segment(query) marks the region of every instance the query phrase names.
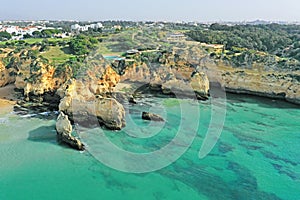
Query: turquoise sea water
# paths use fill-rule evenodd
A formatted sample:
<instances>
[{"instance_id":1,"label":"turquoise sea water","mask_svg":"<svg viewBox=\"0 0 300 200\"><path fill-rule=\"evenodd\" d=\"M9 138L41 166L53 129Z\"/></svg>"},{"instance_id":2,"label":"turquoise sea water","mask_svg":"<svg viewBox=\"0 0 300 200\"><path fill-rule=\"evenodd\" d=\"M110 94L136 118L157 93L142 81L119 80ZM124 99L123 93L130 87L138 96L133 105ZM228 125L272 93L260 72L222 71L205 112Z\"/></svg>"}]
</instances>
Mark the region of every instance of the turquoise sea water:
<instances>
[{"instance_id":1,"label":"turquoise sea water","mask_svg":"<svg viewBox=\"0 0 300 200\"><path fill-rule=\"evenodd\" d=\"M211 115L211 106L209 102L205 102L198 105L190 100L162 99L156 98L146 100L143 104L129 107L128 123L126 128L119 132L102 131L98 129L82 129L82 135L87 143L90 152L94 152L98 145L95 141L100 133L105 135L113 143L119 147L128 151L139 153L151 152L164 146L171 142L178 132L180 121L191 124L191 128L185 126L182 131L187 135L193 130L195 115L185 115L182 120L182 112L178 105L189 105L191 109L200 109L199 129L190 147L182 156L169 166L153 172L136 174L123 172L110 168L93 157L89 151L78 152L57 144L56 135L54 128L55 120L36 117L29 118L11 114L0 116L0 200L35 199L135 199L189 199L194 200L213 199L300 199L300 111L299 107L280 101L262 98L256 98L245 96L229 95L227 99L227 111L222 134L210 154L203 159L199 159L198 154L209 124ZM141 121L139 112L145 109L158 113L168 119L164 125ZM137 161L136 165L146 165Z\"/></svg>"}]
</instances>

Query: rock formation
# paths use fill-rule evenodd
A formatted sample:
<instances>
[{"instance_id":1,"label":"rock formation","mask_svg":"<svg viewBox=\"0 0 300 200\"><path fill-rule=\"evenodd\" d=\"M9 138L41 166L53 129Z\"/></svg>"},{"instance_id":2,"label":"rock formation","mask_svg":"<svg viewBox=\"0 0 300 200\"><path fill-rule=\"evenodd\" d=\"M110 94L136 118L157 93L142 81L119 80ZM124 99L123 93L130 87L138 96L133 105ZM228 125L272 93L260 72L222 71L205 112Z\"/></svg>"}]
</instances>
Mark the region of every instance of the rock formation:
<instances>
[{"instance_id":1,"label":"rock formation","mask_svg":"<svg viewBox=\"0 0 300 200\"><path fill-rule=\"evenodd\" d=\"M215 62L213 63L204 63L205 67L203 69L208 76L210 80L214 82L219 82L227 91L235 93L251 94L255 95L283 99L295 103L300 104L300 71L279 70L267 69L263 66L252 66L251 68L239 67L238 68L228 64L221 62Z\"/></svg>"},{"instance_id":2,"label":"rock formation","mask_svg":"<svg viewBox=\"0 0 300 200\"><path fill-rule=\"evenodd\" d=\"M165 120L160 116L159 115L147 112L143 112L142 115L142 119L147 120L153 121L164 122Z\"/></svg>"},{"instance_id":3,"label":"rock formation","mask_svg":"<svg viewBox=\"0 0 300 200\"><path fill-rule=\"evenodd\" d=\"M149 61L147 57L148 63L142 62L137 62L125 67L123 71L123 75L121 77L121 82L125 82L138 83L144 85L149 85L149 89L156 92L160 92L167 95L174 95L178 97L185 96L192 97L196 97L199 99L207 99L209 92L209 81L207 76L202 72L197 71L195 67L192 66L190 62L183 57L179 59L175 57L173 53L163 53L160 57L162 58L158 60ZM143 54L139 55L143 58Z\"/></svg>"},{"instance_id":4,"label":"rock formation","mask_svg":"<svg viewBox=\"0 0 300 200\"><path fill-rule=\"evenodd\" d=\"M88 57L81 67L79 72L75 74L72 67L67 64L58 67L53 66L45 59L41 57L35 57L30 50L24 50L19 53L11 54L5 67L0 61L0 87L9 83L15 83L16 87L24 91L24 96L26 101L48 102L48 105L58 104L60 114L57 121L56 128L60 139L76 149L83 149L82 143L71 135L73 122L83 126L102 125L109 129L120 130L125 126L125 111L122 103L126 102L136 103L133 97L120 91L115 91L118 84L124 82L131 84L137 84L152 92L179 97L187 97L205 100L209 97L210 82L218 82L229 91L239 93L246 93L281 98L296 103L300 103L300 71L277 71L270 69L266 70L263 66L256 65L250 66L234 66L227 62L210 58L206 51L197 44L192 42L185 46L174 46L168 51L139 53L132 59L111 64L104 60L102 56ZM143 118L148 120L165 121L160 116L150 113L143 113Z\"/></svg>"},{"instance_id":5,"label":"rock formation","mask_svg":"<svg viewBox=\"0 0 300 200\"><path fill-rule=\"evenodd\" d=\"M122 105L114 99L112 98L95 97L92 101L92 99L86 100L80 97L76 96L67 96L61 100L59 107L60 111L67 113L70 117L71 121L83 126L102 125L109 129L114 130L119 130L125 126L125 111Z\"/></svg>"},{"instance_id":6,"label":"rock formation","mask_svg":"<svg viewBox=\"0 0 300 200\"><path fill-rule=\"evenodd\" d=\"M104 126L109 129L115 130L119 130L125 126L125 111L122 105L116 99L108 97L107 93L112 92L119 81L119 77L110 66L106 66L106 69L102 70L103 73L98 80L88 73L84 78L81 77L77 79L71 79L67 82L57 91L58 95L62 98L59 106L59 110L65 112L73 122L75 122L81 125L87 126L99 124Z\"/></svg>"},{"instance_id":7,"label":"rock formation","mask_svg":"<svg viewBox=\"0 0 300 200\"><path fill-rule=\"evenodd\" d=\"M8 84L16 82L15 81L15 75L16 73L14 69L12 68L7 69L1 61L0 62L0 87L2 87Z\"/></svg>"},{"instance_id":8,"label":"rock formation","mask_svg":"<svg viewBox=\"0 0 300 200\"><path fill-rule=\"evenodd\" d=\"M62 112L60 112L60 114L57 119L56 125L56 129L58 137L59 140L65 143L78 150L84 150L84 146L81 142L80 140L71 135L72 131L72 126L69 120L67 115L66 115Z\"/></svg>"}]
</instances>

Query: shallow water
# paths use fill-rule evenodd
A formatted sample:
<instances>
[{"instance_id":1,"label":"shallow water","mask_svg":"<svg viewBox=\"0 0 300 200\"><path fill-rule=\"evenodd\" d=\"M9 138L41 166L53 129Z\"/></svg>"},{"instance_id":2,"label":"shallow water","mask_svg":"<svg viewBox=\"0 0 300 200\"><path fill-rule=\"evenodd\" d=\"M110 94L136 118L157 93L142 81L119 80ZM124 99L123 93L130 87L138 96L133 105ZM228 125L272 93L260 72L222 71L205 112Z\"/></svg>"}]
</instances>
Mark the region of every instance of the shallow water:
<instances>
[{"instance_id":1,"label":"shallow water","mask_svg":"<svg viewBox=\"0 0 300 200\"><path fill-rule=\"evenodd\" d=\"M36 117L26 118L12 114L0 116L0 199L112 199L214 199L300 199L300 122L300 111L299 107L281 101L245 96L229 95L227 99L225 124L221 135L212 151L205 158L200 159L198 155L210 122L211 112L211 106L209 102L202 103L198 105L191 100L161 99L157 98L149 99L139 105L130 106L127 111L127 127L123 130L118 132L104 131L100 129L80 129L81 135L88 146L88 152L78 152L57 144L54 126L55 120L44 119ZM196 129L197 131L191 145L183 155L170 165L154 172L137 174L118 171L107 166L107 162L103 164L95 158L102 149L103 141L96 141L102 135L121 149L139 154L155 151L170 143L180 130L188 137ZM140 119L141 110L149 110L162 115L167 121L166 123L146 122ZM129 170L133 161L139 170L147 165L153 168L154 164L135 160L123 160L125 168ZM182 141L175 143L176 150L185 149L189 144L185 137L181 137ZM163 164L160 159L170 158L163 152L156 163ZM193 112L199 110L200 118L193 116ZM119 155L110 159L114 161ZM179 153L175 150L171 152ZM183 111L180 106L184 107Z\"/></svg>"}]
</instances>

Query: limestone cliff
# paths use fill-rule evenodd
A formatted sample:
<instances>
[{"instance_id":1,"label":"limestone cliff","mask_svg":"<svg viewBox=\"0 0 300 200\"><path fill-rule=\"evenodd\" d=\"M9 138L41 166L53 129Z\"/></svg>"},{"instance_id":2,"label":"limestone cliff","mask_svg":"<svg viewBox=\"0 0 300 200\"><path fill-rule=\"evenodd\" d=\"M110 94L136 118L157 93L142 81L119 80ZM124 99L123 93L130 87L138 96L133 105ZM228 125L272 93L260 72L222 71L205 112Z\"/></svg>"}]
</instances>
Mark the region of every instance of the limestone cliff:
<instances>
[{"instance_id":1,"label":"limestone cliff","mask_svg":"<svg viewBox=\"0 0 300 200\"><path fill-rule=\"evenodd\" d=\"M300 71L277 71L273 69L266 70L262 65L244 66L235 66L228 62L211 58L203 48L196 43L191 43L185 46L174 46L168 51L142 52L125 61L121 61L117 65L108 63L100 56L89 58L80 66L80 70L76 74L72 71L73 67L67 64L62 66L52 66L48 61L41 57L36 57L29 51L24 50L19 53L10 55L7 66L0 62L0 86L14 82L18 89L23 89L27 101L33 96L41 97L41 101L45 100L47 93L56 94L60 100L59 107L60 114L58 118L56 129L61 140L78 149L84 148L80 141L71 135L72 129L71 122L84 126L101 125L113 130L120 130L126 125L124 107L116 100L119 95L115 94L116 86L121 82L138 83L147 86L150 90L169 95L194 97L204 100L209 97L210 82L218 82L229 91L240 93L247 93L266 96L283 98L296 103L300 103Z\"/></svg>"},{"instance_id":2,"label":"limestone cliff","mask_svg":"<svg viewBox=\"0 0 300 200\"><path fill-rule=\"evenodd\" d=\"M65 112L70 118L74 122L84 126L88 126L99 123L104 125L110 129L120 129L125 126L125 111L122 105L114 99L110 98L102 97L90 90L90 85L85 83L81 80L73 80L75 79L69 81L67 85L65 90L60 89L58 92L64 91L62 95L64 95L59 105L59 110Z\"/></svg>"},{"instance_id":3,"label":"limestone cliff","mask_svg":"<svg viewBox=\"0 0 300 200\"><path fill-rule=\"evenodd\" d=\"M210 61L201 63L201 68L209 77L210 81L215 82L219 82L227 91L237 93L251 94L256 95L274 98L278 98L286 100L295 103L300 104L300 71L296 70L293 71L289 70L274 70L272 69L266 70L263 65L254 65L250 67L234 67L233 65L219 61L210 62Z\"/></svg>"},{"instance_id":4,"label":"limestone cliff","mask_svg":"<svg viewBox=\"0 0 300 200\"><path fill-rule=\"evenodd\" d=\"M186 73L190 73L188 69L196 69L197 72L204 73L208 78L210 82L218 82L228 91L238 93L242 93L251 94L275 98L281 98L294 103L300 103L300 70L287 67L279 67L273 64L273 66L267 66L267 64L261 63L250 63L246 65L240 65L238 66L233 63L219 59L213 58L207 54L206 50L204 50L198 42L190 42L184 46L186 47L174 47L171 51L160 57L160 62L177 69L174 71L179 72L186 77ZM201 91L206 91L208 88L208 84L200 84L199 87L203 87ZM200 80L208 81L202 74L202 78ZM192 81L192 85L195 85L195 81ZM190 66L188 68L184 66Z\"/></svg>"},{"instance_id":5,"label":"limestone cliff","mask_svg":"<svg viewBox=\"0 0 300 200\"><path fill-rule=\"evenodd\" d=\"M57 90L57 94L61 97L61 101L59 105L59 110L65 112L73 122L85 126L89 126L95 124L103 125L109 129L118 130L125 126L125 111L122 105L114 99L107 96L107 93L113 92L121 77L109 66L105 65L101 65L99 66L95 66L86 71L85 76L82 75L76 79L71 79L64 84Z\"/></svg>"},{"instance_id":6,"label":"limestone cliff","mask_svg":"<svg viewBox=\"0 0 300 200\"><path fill-rule=\"evenodd\" d=\"M15 84L16 88L20 89L24 91L24 96L29 100L29 95L41 96L48 92L55 92L64 82L70 78L71 74L71 70L69 66L64 66L59 68L51 65L47 59L33 55L32 50L23 50L18 53L11 52L7 54L5 58L6 62L6 66L4 66L3 62L0 62L0 86L2 86L11 83ZM64 73L59 73L57 72L63 68Z\"/></svg>"},{"instance_id":7,"label":"limestone cliff","mask_svg":"<svg viewBox=\"0 0 300 200\"><path fill-rule=\"evenodd\" d=\"M15 83L16 87L20 89L24 89L24 96L26 97L31 94L37 96L42 95L47 92L53 92L57 90L64 82L70 78L71 74L70 75L71 70L65 65L65 72L58 74L57 72L57 68L39 58L36 59L32 60L21 61L18 66L18 74Z\"/></svg>"},{"instance_id":8,"label":"limestone cliff","mask_svg":"<svg viewBox=\"0 0 300 200\"><path fill-rule=\"evenodd\" d=\"M126 66L125 70L121 77L121 81L136 82L144 84L149 84L151 90L160 91L165 94L170 94L190 96L196 96L202 99L206 99L209 94L209 81L207 76L203 72L199 71L189 62L188 57L191 56L189 50L187 50L186 54L181 57L177 56L176 52L155 52L151 55L142 53L137 60L146 60L141 62L136 62ZM160 57L153 59L156 54ZM179 48L174 48L177 50Z\"/></svg>"},{"instance_id":9,"label":"limestone cliff","mask_svg":"<svg viewBox=\"0 0 300 200\"><path fill-rule=\"evenodd\" d=\"M15 75L16 73L14 69L12 68L6 68L2 62L0 60L0 87L2 87L8 84L13 83L14 83L15 79Z\"/></svg>"}]
</instances>

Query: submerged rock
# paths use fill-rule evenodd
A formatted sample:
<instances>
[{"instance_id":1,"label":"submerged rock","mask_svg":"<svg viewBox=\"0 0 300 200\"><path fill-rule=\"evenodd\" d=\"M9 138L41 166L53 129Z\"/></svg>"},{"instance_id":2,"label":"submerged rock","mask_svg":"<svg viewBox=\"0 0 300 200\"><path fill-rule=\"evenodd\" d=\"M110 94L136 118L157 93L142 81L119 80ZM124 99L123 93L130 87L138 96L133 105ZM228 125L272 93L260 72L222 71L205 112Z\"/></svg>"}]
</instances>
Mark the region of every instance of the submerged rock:
<instances>
[{"instance_id":1,"label":"submerged rock","mask_svg":"<svg viewBox=\"0 0 300 200\"><path fill-rule=\"evenodd\" d=\"M137 103L134 97L132 96L130 96L128 100L129 103L133 104L137 104Z\"/></svg>"},{"instance_id":2,"label":"submerged rock","mask_svg":"<svg viewBox=\"0 0 300 200\"><path fill-rule=\"evenodd\" d=\"M147 120L153 121L157 121L164 122L165 120L160 116L159 115L147 112L143 112L142 115L142 119Z\"/></svg>"}]
</instances>

